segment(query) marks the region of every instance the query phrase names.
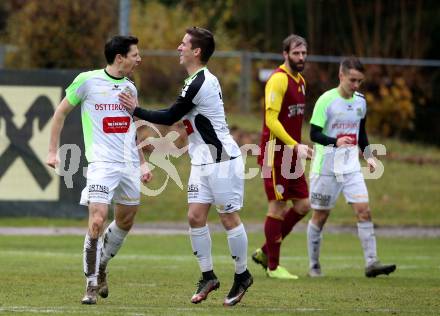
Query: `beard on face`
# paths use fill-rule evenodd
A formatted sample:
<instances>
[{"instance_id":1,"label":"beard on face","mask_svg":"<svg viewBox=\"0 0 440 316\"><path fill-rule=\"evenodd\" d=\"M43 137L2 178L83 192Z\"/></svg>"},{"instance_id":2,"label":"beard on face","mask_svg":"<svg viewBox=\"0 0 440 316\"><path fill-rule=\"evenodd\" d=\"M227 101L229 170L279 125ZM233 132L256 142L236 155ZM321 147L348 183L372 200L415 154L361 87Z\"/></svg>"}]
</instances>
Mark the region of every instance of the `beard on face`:
<instances>
[{"instance_id":1,"label":"beard on face","mask_svg":"<svg viewBox=\"0 0 440 316\"><path fill-rule=\"evenodd\" d=\"M303 71L304 69L304 62L297 63L295 62L289 57L288 60L289 65L292 70L292 71L299 72Z\"/></svg>"}]
</instances>

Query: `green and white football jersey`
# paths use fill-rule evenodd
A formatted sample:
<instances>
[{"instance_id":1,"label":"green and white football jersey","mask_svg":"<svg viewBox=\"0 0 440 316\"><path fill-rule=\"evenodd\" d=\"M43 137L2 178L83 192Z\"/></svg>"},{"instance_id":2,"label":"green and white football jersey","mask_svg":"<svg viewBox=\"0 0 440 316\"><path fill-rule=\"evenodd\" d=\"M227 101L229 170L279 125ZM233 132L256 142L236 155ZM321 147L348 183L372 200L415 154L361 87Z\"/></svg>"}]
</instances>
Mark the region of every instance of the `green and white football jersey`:
<instances>
[{"instance_id":1,"label":"green and white football jersey","mask_svg":"<svg viewBox=\"0 0 440 316\"><path fill-rule=\"evenodd\" d=\"M316 143L314 160L312 162L312 173L327 175L343 174L360 171L359 153L358 144L360 121L366 116L366 101L362 94L356 92L351 99L345 99L341 97L337 89L337 87L326 92L320 97L316 103L310 123L323 128L322 133L329 137L338 138L345 136L351 137L354 146L336 148L331 146L324 146Z\"/></svg>"},{"instance_id":2,"label":"green and white football jersey","mask_svg":"<svg viewBox=\"0 0 440 316\"><path fill-rule=\"evenodd\" d=\"M138 152L136 148L136 131L132 117L119 102L118 95L124 90L137 98L137 90L133 83L127 78L118 79L111 77L102 69L92 71L84 72L78 75L66 90L66 96L69 103L74 106L81 104L81 110L83 133L87 162L139 162Z\"/></svg>"}]
</instances>

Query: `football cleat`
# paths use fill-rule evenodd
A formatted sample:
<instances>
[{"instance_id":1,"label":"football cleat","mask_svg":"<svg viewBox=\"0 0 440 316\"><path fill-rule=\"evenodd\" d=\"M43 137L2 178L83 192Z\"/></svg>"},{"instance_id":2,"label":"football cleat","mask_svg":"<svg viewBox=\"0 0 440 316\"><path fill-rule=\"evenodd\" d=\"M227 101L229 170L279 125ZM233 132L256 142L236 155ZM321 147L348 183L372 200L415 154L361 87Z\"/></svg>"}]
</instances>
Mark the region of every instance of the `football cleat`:
<instances>
[{"instance_id":1,"label":"football cleat","mask_svg":"<svg viewBox=\"0 0 440 316\"><path fill-rule=\"evenodd\" d=\"M321 271L321 267L319 263L314 265L309 269L308 276L311 277L322 277L323 275Z\"/></svg>"},{"instance_id":2,"label":"football cleat","mask_svg":"<svg viewBox=\"0 0 440 316\"><path fill-rule=\"evenodd\" d=\"M252 254L252 258L255 263L259 264L264 268L262 269L267 270L268 261L267 256L262 250L263 249L259 248L255 250L256 251Z\"/></svg>"},{"instance_id":3,"label":"football cleat","mask_svg":"<svg viewBox=\"0 0 440 316\"><path fill-rule=\"evenodd\" d=\"M299 278L299 277L288 272L287 269L281 266L278 266L275 270L271 270L267 269L267 273L268 277L276 279L293 280L295 280Z\"/></svg>"},{"instance_id":4,"label":"football cleat","mask_svg":"<svg viewBox=\"0 0 440 316\"><path fill-rule=\"evenodd\" d=\"M365 276L368 277L375 277L382 274L388 275L396 270L396 266L395 264L387 265L381 264L378 260L365 268Z\"/></svg>"},{"instance_id":5,"label":"football cleat","mask_svg":"<svg viewBox=\"0 0 440 316\"><path fill-rule=\"evenodd\" d=\"M230 290L224 301L224 306L233 306L238 303L239 303L249 287L253 284L253 278L249 271L245 270L243 273L234 275L234 282L231 289Z\"/></svg>"},{"instance_id":6,"label":"football cleat","mask_svg":"<svg viewBox=\"0 0 440 316\"><path fill-rule=\"evenodd\" d=\"M210 279L205 279L202 277L198 282L196 291L192 297L191 300L192 303L197 304L201 302L207 298L209 293L214 290L216 290L220 287L220 283L218 279L214 276L214 278Z\"/></svg>"},{"instance_id":7,"label":"football cleat","mask_svg":"<svg viewBox=\"0 0 440 316\"><path fill-rule=\"evenodd\" d=\"M98 287L97 286L93 286L89 284L88 284L86 289L86 293L84 297L82 298L81 303L83 304L92 305L97 303L97 291Z\"/></svg>"}]
</instances>

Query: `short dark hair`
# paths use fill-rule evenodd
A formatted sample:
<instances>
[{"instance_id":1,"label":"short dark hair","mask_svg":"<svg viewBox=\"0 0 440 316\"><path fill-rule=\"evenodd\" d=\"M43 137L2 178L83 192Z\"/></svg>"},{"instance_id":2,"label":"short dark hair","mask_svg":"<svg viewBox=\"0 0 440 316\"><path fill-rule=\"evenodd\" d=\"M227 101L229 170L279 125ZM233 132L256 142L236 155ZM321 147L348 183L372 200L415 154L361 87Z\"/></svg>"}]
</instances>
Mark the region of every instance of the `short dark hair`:
<instances>
[{"instance_id":1,"label":"short dark hair","mask_svg":"<svg viewBox=\"0 0 440 316\"><path fill-rule=\"evenodd\" d=\"M358 71L363 73L365 70L364 66L356 56L349 56L351 57L346 57L341 61L340 66L341 71L345 73L351 69L354 69Z\"/></svg>"},{"instance_id":2,"label":"short dark hair","mask_svg":"<svg viewBox=\"0 0 440 316\"><path fill-rule=\"evenodd\" d=\"M120 54L125 57L130 49L131 45L138 45L138 38L131 36L124 36L118 35L113 37L108 41L106 43L104 52L106 60L109 65L113 63L117 54Z\"/></svg>"},{"instance_id":3,"label":"short dark hair","mask_svg":"<svg viewBox=\"0 0 440 316\"><path fill-rule=\"evenodd\" d=\"M305 39L305 38L295 34L291 34L283 40L283 51L288 52L289 52L292 46L295 48L301 45L304 45L307 49L307 43Z\"/></svg>"},{"instance_id":4,"label":"short dark hair","mask_svg":"<svg viewBox=\"0 0 440 316\"><path fill-rule=\"evenodd\" d=\"M197 27L186 28L186 33L191 36L190 42L192 48L201 48L201 57L200 59L203 64L207 63L215 50L215 43L213 34L208 30L203 28Z\"/></svg>"}]
</instances>

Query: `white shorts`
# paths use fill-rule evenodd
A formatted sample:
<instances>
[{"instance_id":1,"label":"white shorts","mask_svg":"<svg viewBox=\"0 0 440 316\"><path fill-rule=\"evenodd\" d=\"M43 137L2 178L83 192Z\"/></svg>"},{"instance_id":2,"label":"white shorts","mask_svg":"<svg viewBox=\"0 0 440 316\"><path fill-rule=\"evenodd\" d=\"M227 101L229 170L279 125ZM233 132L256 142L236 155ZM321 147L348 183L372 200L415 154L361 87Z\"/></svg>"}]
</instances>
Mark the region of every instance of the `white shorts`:
<instances>
[{"instance_id":1,"label":"white shorts","mask_svg":"<svg viewBox=\"0 0 440 316\"><path fill-rule=\"evenodd\" d=\"M336 176L330 175L311 174L310 179L310 197L311 207L314 209L328 210L334 207L337 199L342 190L347 203L361 203L368 202L368 193L362 173L360 171L342 175L343 179L337 179Z\"/></svg>"},{"instance_id":2,"label":"white shorts","mask_svg":"<svg viewBox=\"0 0 440 316\"><path fill-rule=\"evenodd\" d=\"M231 213L242 208L243 204L244 186L244 164L241 156L234 159L222 162L198 166L192 166L188 186L188 203L192 203L215 204L218 213Z\"/></svg>"},{"instance_id":3,"label":"white shorts","mask_svg":"<svg viewBox=\"0 0 440 316\"><path fill-rule=\"evenodd\" d=\"M80 204L84 205L88 205L88 203L100 203L111 204L112 198L115 203L126 205L138 205L140 201L140 167L135 163L131 166L125 163L105 162L93 162L88 165L87 174L87 185L83 190L81 196Z\"/></svg>"}]
</instances>

